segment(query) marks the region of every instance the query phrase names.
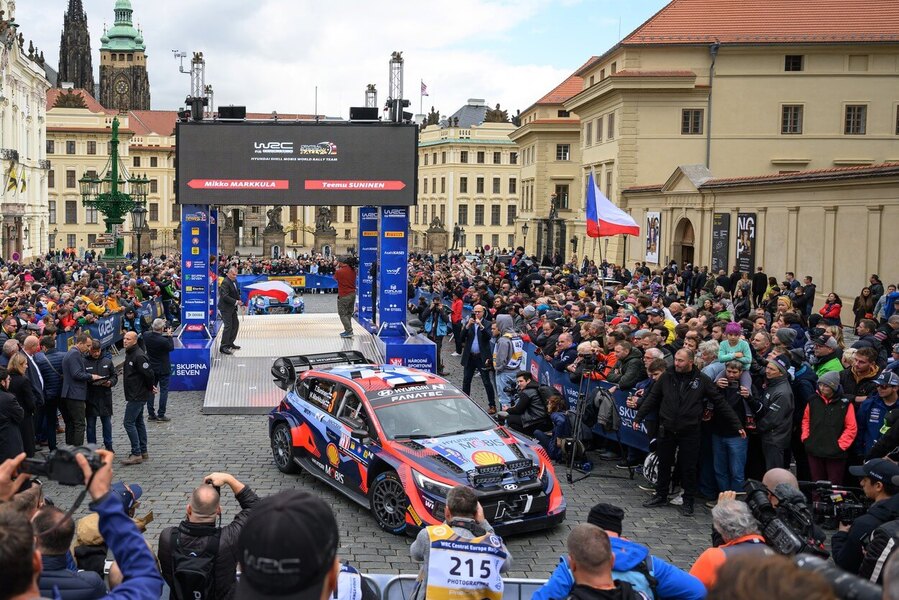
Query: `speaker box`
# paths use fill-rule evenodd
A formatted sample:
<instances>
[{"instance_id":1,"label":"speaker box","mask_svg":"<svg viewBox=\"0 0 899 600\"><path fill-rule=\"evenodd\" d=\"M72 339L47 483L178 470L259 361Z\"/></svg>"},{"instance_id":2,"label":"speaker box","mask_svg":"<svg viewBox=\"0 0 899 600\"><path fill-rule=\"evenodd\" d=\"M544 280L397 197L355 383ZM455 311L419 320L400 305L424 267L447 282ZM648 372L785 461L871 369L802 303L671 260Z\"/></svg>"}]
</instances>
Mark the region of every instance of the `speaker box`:
<instances>
[{"instance_id":1,"label":"speaker box","mask_svg":"<svg viewBox=\"0 0 899 600\"><path fill-rule=\"evenodd\" d=\"M239 120L246 119L246 106L219 106L218 113L219 119L235 119Z\"/></svg>"},{"instance_id":2,"label":"speaker box","mask_svg":"<svg viewBox=\"0 0 899 600\"><path fill-rule=\"evenodd\" d=\"M376 107L350 107L350 121L377 121L379 118L379 109Z\"/></svg>"}]
</instances>

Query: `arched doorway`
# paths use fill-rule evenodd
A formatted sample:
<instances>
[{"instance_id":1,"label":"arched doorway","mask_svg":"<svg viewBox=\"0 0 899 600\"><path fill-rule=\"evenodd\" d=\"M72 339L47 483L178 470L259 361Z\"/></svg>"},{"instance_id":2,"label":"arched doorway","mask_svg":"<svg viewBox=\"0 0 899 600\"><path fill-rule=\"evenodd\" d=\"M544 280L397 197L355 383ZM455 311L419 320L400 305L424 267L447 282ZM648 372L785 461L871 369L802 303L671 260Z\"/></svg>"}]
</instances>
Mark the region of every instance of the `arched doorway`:
<instances>
[{"instance_id":1,"label":"arched doorway","mask_svg":"<svg viewBox=\"0 0 899 600\"><path fill-rule=\"evenodd\" d=\"M692 222L686 218L682 218L676 226L673 238L672 250L673 254L672 259L676 261L680 267L687 263L694 264L694 258L695 232Z\"/></svg>"}]
</instances>

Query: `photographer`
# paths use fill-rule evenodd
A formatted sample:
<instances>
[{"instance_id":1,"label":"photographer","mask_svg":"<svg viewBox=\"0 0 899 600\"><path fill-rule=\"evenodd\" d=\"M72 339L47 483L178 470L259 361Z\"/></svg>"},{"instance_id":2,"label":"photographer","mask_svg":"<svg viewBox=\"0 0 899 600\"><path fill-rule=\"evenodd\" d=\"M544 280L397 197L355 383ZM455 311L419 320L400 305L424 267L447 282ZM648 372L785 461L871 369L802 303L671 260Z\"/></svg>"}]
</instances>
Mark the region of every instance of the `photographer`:
<instances>
[{"instance_id":1,"label":"photographer","mask_svg":"<svg viewBox=\"0 0 899 600\"><path fill-rule=\"evenodd\" d=\"M228 473L213 473L204 478L204 483L195 489L186 508L186 517L177 528L166 528L159 537L158 555L163 576L171 589L170 598L174 600L192 599L196 597L224 599L232 597L236 583L237 547L238 537L254 506L259 502L259 498L253 490ZM221 489L224 484L230 488L241 508L230 524L220 527L215 523L221 519ZM203 572L203 582L180 576L186 570Z\"/></svg>"},{"instance_id":2,"label":"photographer","mask_svg":"<svg viewBox=\"0 0 899 600\"><path fill-rule=\"evenodd\" d=\"M444 376L448 374L445 369L442 359L442 343L444 338L450 331L450 316L446 308L442 303L439 294L435 294L430 304L419 312L419 317L424 326L424 330L430 340L434 341L436 345L436 352L438 364L437 369L439 375Z\"/></svg>"},{"instance_id":3,"label":"photographer","mask_svg":"<svg viewBox=\"0 0 899 600\"><path fill-rule=\"evenodd\" d=\"M860 483L866 497L874 502L866 514L858 518L850 525L841 523L838 532L833 535L831 542L834 563L850 573L857 573L864 557L864 541L873 530L884 523L899 518L899 487L892 483L892 478L899 475L899 466L887 459L872 459L860 466L849 467L849 473L860 478Z\"/></svg>"},{"instance_id":4,"label":"photographer","mask_svg":"<svg viewBox=\"0 0 899 600\"><path fill-rule=\"evenodd\" d=\"M533 378L530 372L520 371L515 374L515 380L518 386L517 400L514 405L505 410L498 413L501 418L505 418L507 423L512 429L532 437L537 430L544 431L554 428L548 414L548 402L551 397L560 395L556 390L547 386L540 386Z\"/></svg>"},{"instance_id":5,"label":"photographer","mask_svg":"<svg viewBox=\"0 0 899 600\"><path fill-rule=\"evenodd\" d=\"M338 260L338 267L333 276L338 283L337 304L337 311L344 329L339 337L346 338L353 337L352 317L355 307L357 274L355 267L358 260L351 256Z\"/></svg>"},{"instance_id":6,"label":"photographer","mask_svg":"<svg viewBox=\"0 0 899 600\"><path fill-rule=\"evenodd\" d=\"M171 420L166 414L169 384L171 373L170 353L174 350L174 344L171 328L163 318L157 318L152 323L151 330L142 335L142 339L145 345L147 357L151 368L156 377L156 385L159 395L158 412L154 407L155 393L147 404L148 421L155 421L166 422Z\"/></svg>"}]
</instances>

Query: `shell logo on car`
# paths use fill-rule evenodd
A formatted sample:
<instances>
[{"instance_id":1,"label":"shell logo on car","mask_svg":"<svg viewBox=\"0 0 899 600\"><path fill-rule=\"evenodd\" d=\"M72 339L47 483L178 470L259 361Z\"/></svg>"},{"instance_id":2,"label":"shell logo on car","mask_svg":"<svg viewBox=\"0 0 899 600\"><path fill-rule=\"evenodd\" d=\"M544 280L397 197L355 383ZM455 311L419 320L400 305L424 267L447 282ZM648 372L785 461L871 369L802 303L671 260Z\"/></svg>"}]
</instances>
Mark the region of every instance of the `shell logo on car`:
<instances>
[{"instance_id":1,"label":"shell logo on car","mask_svg":"<svg viewBox=\"0 0 899 600\"><path fill-rule=\"evenodd\" d=\"M326 450L328 461L334 466L338 466L339 462L339 452L337 447L333 443L329 443Z\"/></svg>"},{"instance_id":2,"label":"shell logo on car","mask_svg":"<svg viewBox=\"0 0 899 600\"><path fill-rule=\"evenodd\" d=\"M499 454L489 451L476 451L471 458L472 462L479 466L485 466L497 464L504 464L505 460Z\"/></svg>"}]
</instances>

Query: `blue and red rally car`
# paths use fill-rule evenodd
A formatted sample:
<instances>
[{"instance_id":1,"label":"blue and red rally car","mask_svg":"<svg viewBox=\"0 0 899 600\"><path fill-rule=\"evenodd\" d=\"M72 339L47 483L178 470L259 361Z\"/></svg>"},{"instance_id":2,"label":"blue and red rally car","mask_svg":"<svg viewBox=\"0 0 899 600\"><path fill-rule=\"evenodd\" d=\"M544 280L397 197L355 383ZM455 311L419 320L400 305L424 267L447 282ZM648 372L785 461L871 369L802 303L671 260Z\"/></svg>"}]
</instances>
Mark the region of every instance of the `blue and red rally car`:
<instances>
[{"instance_id":1,"label":"blue and red rally car","mask_svg":"<svg viewBox=\"0 0 899 600\"><path fill-rule=\"evenodd\" d=\"M396 534L413 534L424 526L443 523L446 494L454 485L465 484L477 491L485 516L501 536L551 527L565 520L566 505L550 459L536 441L497 424L482 408L449 382L433 374L401 366L371 364L358 352L342 352L279 358L271 368L277 384L288 392L282 402L269 415L269 431L275 464L283 473L297 473L300 467L362 505L368 506L381 529Z\"/></svg>"}]
</instances>

